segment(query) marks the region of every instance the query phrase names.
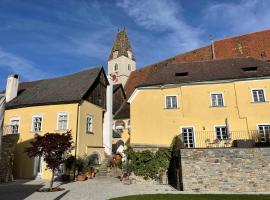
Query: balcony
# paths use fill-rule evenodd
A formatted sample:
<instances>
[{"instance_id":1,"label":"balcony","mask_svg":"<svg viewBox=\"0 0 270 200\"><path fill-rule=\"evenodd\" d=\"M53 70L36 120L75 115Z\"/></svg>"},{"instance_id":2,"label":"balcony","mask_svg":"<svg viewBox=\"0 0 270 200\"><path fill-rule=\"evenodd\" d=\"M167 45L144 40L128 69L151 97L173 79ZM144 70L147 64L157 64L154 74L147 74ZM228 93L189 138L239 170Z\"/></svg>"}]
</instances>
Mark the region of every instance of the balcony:
<instances>
[{"instance_id":1,"label":"balcony","mask_svg":"<svg viewBox=\"0 0 270 200\"><path fill-rule=\"evenodd\" d=\"M3 128L3 133L4 135L11 134L19 134L19 130L18 127L19 129L18 125L4 125Z\"/></svg>"},{"instance_id":2,"label":"balcony","mask_svg":"<svg viewBox=\"0 0 270 200\"><path fill-rule=\"evenodd\" d=\"M268 131L264 131L264 132L256 130L252 130L250 131L229 131L219 135L214 131L209 131L189 132L181 133L180 136L182 144L184 148L228 148L235 147L242 148L261 147L265 147L270 146L270 132Z\"/></svg>"}]
</instances>

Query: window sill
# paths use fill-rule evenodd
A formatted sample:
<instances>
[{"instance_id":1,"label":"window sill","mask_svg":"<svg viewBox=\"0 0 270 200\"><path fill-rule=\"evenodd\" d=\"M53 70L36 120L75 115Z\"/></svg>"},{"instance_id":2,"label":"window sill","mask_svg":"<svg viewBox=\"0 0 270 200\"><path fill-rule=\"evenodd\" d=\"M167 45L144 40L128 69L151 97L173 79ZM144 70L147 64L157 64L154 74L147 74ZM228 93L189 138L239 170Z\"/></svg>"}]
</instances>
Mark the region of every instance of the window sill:
<instances>
[{"instance_id":1,"label":"window sill","mask_svg":"<svg viewBox=\"0 0 270 200\"><path fill-rule=\"evenodd\" d=\"M255 102L253 101L250 103L254 104L258 104L269 103L269 101L261 101Z\"/></svg>"},{"instance_id":2,"label":"window sill","mask_svg":"<svg viewBox=\"0 0 270 200\"><path fill-rule=\"evenodd\" d=\"M178 110L180 108L176 107L178 108L164 108L164 110Z\"/></svg>"},{"instance_id":3,"label":"window sill","mask_svg":"<svg viewBox=\"0 0 270 200\"><path fill-rule=\"evenodd\" d=\"M31 129L30 133L38 134L43 132L41 131L32 131Z\"/></svg>"},{"instance_id":4,"label":"window sill","mask_svg":"<svg viewBox=\"0 0 270 200\"><path fill-rule=\"evenodd\" d=\"M94 132L90 131L86 131L87 134L94 134Z\"/></svg>"},{"instance_id":5,"label":"window sill","mask_svg":"<svg viewBox=\"0 0 270 200\"><path fill-rule=\"evenodd\" d=\"M226 108L226 106L210 106L210 108Z\"/></svg>"}]
</instances>

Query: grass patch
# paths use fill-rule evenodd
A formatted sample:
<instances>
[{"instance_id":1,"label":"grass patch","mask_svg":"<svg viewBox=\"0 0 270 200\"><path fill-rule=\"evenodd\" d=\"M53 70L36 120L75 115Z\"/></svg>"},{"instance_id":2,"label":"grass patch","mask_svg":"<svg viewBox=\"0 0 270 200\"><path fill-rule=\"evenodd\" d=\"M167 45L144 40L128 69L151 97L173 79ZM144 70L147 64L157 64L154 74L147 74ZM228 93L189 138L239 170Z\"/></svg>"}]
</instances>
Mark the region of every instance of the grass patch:
<instances>
[{"instance_id":1,"label":"grass patch","mask_svg":"<svg viewBox=\"0 0 270 200\"><path fill-rule=\"evenodd\" d=\"M210 194L206 194L200 195L202 194L195 195L175 194L157 194L155 195L141 195L122 197L118 198L114 198L111 200L270 200L270 195L227 195L219 194L215 195Z\"/></svg>"}]
</instances>

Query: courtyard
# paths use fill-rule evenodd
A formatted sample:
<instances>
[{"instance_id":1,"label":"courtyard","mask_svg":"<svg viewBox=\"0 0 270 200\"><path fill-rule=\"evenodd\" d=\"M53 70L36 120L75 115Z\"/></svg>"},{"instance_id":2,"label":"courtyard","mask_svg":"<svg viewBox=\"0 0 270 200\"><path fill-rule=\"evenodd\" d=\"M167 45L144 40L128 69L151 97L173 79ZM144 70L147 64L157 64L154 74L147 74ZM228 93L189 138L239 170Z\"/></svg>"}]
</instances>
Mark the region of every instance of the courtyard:
<instances>
[{"instance_id":1,"label":"courtyard","mask_svg":"<svg viewBox=\"0 0 270 200\"><path fill-rule=\"evenodd\" d=\"M59 199L68 200L76 199L99 200L110 199L114 198L118 199L144 199L148 200L155 199L176 199L185 200L187 199L192 200L225 199L233 199L237 200L246 199L270 199L270 195L265 193L258 195L260 194L249 193L249 195L216 194L212 195L207 194L180 192L167 185L139 184L123 185L118 179L105 177L98 177L98 178L81 182L76 182L64 183L56 182L55 185L65 189L65 190L58 192L37 192L37 190L48 186L48 182L43 180L16 180L15 182L4 184L0 184L0 199L19 200L23 199L32 200L36 199L41 200L61 200ZM142 195L144 194L155 194L153 195ZM129 195L138 195L140 196L131 196Z\"/></svg>"}]
</instances>

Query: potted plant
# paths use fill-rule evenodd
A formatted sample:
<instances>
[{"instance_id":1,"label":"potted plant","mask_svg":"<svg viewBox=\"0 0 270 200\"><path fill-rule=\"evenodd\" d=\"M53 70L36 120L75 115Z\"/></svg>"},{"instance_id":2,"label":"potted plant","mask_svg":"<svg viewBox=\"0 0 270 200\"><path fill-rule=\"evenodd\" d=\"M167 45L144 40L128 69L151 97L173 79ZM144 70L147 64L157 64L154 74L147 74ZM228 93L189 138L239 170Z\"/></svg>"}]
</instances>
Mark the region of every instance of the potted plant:
<instances>
[{"instance_id":1,"label":"potted plant","mask_svg":"<svg viewBox=\"0 0 270 200\"><path fill-rule=\"evenodd\" d=\"M66 159L64 165L65 163L65 173L61 176L61 180L64 181L69 181L70 179L70 173L74 165L75 159L76 158L72 155L70 156Z\"/></svg>"},{"instance_id":2,"label":"potted plant","mask_svg":"<svg viewBox=\"0 0 270 200\"><path fill-rule=\"evenodd\" d=\"M83 159L82 158L78 158L76 161L75 165L77 172L78 176L77 174L76 180L79 181L85 181L87 178L83 172L83 171L85 168L85 163Z\"/></svg>"}]
</instances>

